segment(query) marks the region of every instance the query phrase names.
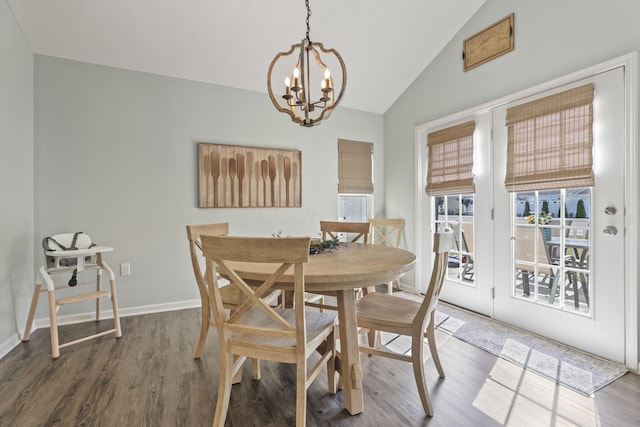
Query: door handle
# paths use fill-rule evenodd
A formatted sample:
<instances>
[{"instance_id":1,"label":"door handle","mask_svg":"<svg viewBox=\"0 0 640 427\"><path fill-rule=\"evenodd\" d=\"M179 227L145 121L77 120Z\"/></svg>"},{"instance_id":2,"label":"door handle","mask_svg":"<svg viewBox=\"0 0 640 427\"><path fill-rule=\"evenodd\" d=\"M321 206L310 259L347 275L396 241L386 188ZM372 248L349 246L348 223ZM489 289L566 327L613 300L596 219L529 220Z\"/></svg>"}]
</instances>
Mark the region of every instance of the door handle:
<instances>
[{"instance_id":1,"label":"door handle","mask_svg":"<svg viewBox=\"0 0 640 427\"><path fill-rule=\"evenodd\" d=\"M609 206L605 208L605 214L608 215L614 215L617 213L617 209L616 208L612 206Z\"/></svg>"},{"instance_id":2,"label":"door handle","mask_svg":"<svg viewBox=\"0 0 640 427\"><path fill-rule=\"evenodd\" d=\"M610 236L614 236L618 233L618 229L614 226L607 226L602 231L604 235Z\"/></svg>"}]
</instances>

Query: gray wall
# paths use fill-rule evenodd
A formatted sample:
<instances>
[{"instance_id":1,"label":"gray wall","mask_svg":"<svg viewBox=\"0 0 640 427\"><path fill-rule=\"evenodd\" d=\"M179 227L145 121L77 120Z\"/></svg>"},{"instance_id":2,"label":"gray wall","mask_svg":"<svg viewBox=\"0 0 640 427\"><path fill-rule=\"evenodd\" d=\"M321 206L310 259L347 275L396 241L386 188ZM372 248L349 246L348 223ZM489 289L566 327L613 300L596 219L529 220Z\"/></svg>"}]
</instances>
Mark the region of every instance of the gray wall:
<instances>
[{"instance_id":1,"label":"gray wall","mask_svg":"<svg viewBox=\"0 0 640 427\"><path fill-rule=\"evenodd\" d=\"M384 182L382 116L338 107L329 120L314 128L303 128L293 123L288 116L277 112L266 94L35 55L35 238L70 231L85 231L98 243L117 249L105 259L117 271L120 263L131 262L131 277L118 277L120 305L122 309L184 301L198 298L188 253L185 225L229 220L233 234L269 236L272 232L283 230L285 235L318 235L320 220L337 218L337 138L374 142L375 160L375 182ZM298 149L302 150L302 208L201 209L197 207L197 142L207 142ZM383 187L379 185L374 196L379 210L383 203ZM42 303L37 317L46 317L46 307Z\"/></svg>"},{"instance_id":2,"label":"gray wall","mask_svg":"<svg viewBox=\"0 0 640 427\"><path fill-rule=\"evenodd\" d=\"M33 57L31 50L5 1L0 1L0 266L0 347L5 343L16 340L18 329L23 327L33 286L33 261L34 257L33 238L33 219L34 215L33 198Z\"/></svg>"},{"instance_id":3,"label":"gray wall","mask_svg":"<svg viewBox=\"0 0 640 427\"><path fill-rule=\"evenodd\" d=\"M407 219L406 231L408 246L415 249L415 199L416 185L414 175L414 130L415 126L471 108L553 79L640 49L640 27L638 23L640 4L637 0L612 0L604 2L599 0L540 0L536 1L518 0L488 0L438 56L384 115L385 167L385 208L387 216L404 215ZM461 57L463 40L513 12L515 13L515 50L465 73Z\"/></svg>"}]
</instances>

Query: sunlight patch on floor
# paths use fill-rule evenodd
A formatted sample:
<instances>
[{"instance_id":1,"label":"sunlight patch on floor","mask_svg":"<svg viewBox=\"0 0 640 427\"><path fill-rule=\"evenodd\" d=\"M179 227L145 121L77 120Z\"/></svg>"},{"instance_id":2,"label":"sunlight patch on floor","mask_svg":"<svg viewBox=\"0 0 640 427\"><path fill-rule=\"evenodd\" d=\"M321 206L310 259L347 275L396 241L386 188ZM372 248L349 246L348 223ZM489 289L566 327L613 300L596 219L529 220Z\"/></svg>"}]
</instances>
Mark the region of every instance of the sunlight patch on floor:
<instances>
[{"instance_id":1,"label":"sunlight patch on floor","mask_svg":"<svg viewBox=\"0 0 640 427\"><path fill-rule=\"evenodd\" d=\"M578 426L587 427L600 425L593 397L588 397L561 386L534 372L525 369L499 357L472 405L502 425L509 426Z\"/></svg>"}]
</instances>

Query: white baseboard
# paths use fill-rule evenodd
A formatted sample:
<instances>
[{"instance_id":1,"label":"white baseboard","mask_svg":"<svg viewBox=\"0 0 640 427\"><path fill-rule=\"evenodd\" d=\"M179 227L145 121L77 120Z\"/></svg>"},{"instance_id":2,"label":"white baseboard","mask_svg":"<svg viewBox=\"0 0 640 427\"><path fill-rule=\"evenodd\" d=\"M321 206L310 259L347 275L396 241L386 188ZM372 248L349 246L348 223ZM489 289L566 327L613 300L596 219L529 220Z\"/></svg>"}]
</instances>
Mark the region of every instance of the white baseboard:
<instances>
[{"instance_id":1,"label":"white baseboard","mask_svg":"<svg viewBox=\"0 0 640 427\"><path fill-rule=\"evenodd\" d=\"M399 288L400 290L415 294L418 294L415 287L412 285L405 284L400 282L399 284Z\"/></svg>"},{"instance_id":2,"label":"white baseboard","mask_svg":"<svg viewBox=\"0 0 640 427\"><path fill-rule=\"evenodd\" d=\"M152 305L120 309L120 318L140 315L180 310L201 307L200 299L169 303ZM95 320L95 312L82 313L70 315L58 316L58 326L80 323ZM18 333L11 337L5 342L0 345L0 360L20 343L24 329ZM39 328L46 328L50 327L50 321L49 316L35 319L32 328L32 333ZM109 319L113 318L113 310L106 310L101 312L101 319Z\"/></svg>"}]
</instances>

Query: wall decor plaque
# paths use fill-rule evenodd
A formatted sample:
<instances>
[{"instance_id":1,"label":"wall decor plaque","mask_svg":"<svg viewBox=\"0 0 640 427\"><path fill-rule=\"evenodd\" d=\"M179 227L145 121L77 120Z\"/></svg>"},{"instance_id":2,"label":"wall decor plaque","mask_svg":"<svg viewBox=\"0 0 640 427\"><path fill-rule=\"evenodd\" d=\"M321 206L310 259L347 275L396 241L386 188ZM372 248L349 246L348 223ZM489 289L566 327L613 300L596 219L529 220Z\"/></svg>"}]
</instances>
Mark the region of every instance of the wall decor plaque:
<instances>
[{"instance_id":1,"label":"wall decor plaque","mask_svg":"<svg viewBox=\"0 0 640 427\"><path fill-rule=\"evenodd\" d=\"M199 204L200 208L217 207L237 207L244 208L267 207L301 207L301 150L278 149L206 143L198 143L199 179Z\"/></svg>"},{"instance_id":2,"label":"wall decor plaque","mask_svg":"<svg viewBox=\"0 0 640 427\"><path fill-rule=\"evenodd\" d=\"M463 52L464 70L465 72L475 67L513 50L514 50L514 14L512 13L501 20L497 22L463 41Z\"/></svg>"}]
</instances>

